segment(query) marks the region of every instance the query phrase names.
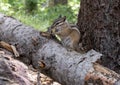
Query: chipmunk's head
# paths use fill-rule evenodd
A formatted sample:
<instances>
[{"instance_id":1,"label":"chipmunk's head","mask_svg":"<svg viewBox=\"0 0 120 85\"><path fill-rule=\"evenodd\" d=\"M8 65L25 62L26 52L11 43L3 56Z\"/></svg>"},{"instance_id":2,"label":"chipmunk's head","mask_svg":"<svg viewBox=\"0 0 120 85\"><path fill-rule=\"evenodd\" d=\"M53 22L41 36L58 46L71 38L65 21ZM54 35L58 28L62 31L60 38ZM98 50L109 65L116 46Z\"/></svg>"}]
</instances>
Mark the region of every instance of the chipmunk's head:
<instances>
[{"instance_id":1,"label":"chipmunk's head","mask_svg":"<svg viewBox=\"0 0 120 85\"><path fill-rule=\"evenodd\" d=\"M69 27L70 26L66 19L66 16L62 17L60 16L59 18L54 21L51 27L53 35L54 34L60 35L66 32L64 31L67 30Z\"/></svg>"}]
</instances>

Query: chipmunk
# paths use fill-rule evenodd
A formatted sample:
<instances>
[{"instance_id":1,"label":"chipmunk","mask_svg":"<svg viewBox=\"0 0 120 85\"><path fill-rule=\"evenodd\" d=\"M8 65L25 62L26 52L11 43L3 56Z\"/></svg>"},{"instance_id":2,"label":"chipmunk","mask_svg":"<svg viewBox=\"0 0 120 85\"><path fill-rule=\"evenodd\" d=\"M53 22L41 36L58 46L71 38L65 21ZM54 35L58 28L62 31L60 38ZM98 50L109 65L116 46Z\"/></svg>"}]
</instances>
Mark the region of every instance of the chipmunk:
<instances>
[{"instance_id":1,"label":"chipmunk","mask_svg":"<svg viewBox=\"0 0 120 85\"><path fill-rule=\"evenodd\" d=\"M78 29L76 25L69 24L68 21L67 22L65 15L64 17L60 17L54 21L50 28L50 30L51 34L59 36L61 40L62 45L68 48L72 49L76 51L79 51L80 52L79 46L79 42L81 37L80 31Z\"/></svg>"}]
</instances>

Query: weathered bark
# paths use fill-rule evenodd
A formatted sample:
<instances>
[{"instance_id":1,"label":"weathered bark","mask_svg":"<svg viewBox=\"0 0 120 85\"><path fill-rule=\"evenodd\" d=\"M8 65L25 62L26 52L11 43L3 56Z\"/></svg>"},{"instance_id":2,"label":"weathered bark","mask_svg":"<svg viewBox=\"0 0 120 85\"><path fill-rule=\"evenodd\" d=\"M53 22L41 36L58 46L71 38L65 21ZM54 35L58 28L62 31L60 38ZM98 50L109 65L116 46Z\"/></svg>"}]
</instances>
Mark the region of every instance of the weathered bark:
<instances>
[{"instance_id":1,"label":"weathered bark","mask_svg":"<svg viewBox=\"0 0 120 85\"><path fill-rule=\"evenodd\" d=\"M39 62L42 61L45 65L45 66L41 71L45 74L64 85L82 85L91 83L101 85L101 81L103 85L106 85L104 82L108 83L108 85L112 85L116 83L120 77L119 76L119 75L103 67L96 64L93 64L99 59L100 59L101 54L93 50L91 50L84 54L81 54L74 51L68 51L63 47L59 44L55 42L52 40L47 39L41 36L40 37L40 33L32 28L24 25L20 22L10 17L5 16L1 14L0 15L0 40L10 43L16 47L20 55L20 57L16 58L27 64L32 64L35 68L40 69L40 65ZM113 76L112 79L109 77ZM104 79L105 77L105 81Z\"/></svg>"},{"instance_id":2,"label":"weathered bark","mask_svg":"<svg viewBox=\"0 0 120 85\"><path fill-rule=\"evenodd\" d=\"M79 12L78 21L78 25L80 30L82 34L82 37L81 42L83 43L83 47L87 49L91 49L91 48L96 50L100 52L106 56L102 57L102 64L110 68L110 69L114 69L116 71L120 73L120 0L81 0L81 7Z\"/></svg>"},{"instance_id":3,"label":"weathered bark","mask_svg":"<svg viewBox=\"0 0 120 85\"><path fill-rule=\"evenodd\" d=\"M12 58L13 56L10 55L12 53L7 54L3 51L0 51L0 85L32 85L36 84L36 79L33 77L31 76L33 76L27 66L22 63L19 61Z\"/></svg>"}]
</instances>

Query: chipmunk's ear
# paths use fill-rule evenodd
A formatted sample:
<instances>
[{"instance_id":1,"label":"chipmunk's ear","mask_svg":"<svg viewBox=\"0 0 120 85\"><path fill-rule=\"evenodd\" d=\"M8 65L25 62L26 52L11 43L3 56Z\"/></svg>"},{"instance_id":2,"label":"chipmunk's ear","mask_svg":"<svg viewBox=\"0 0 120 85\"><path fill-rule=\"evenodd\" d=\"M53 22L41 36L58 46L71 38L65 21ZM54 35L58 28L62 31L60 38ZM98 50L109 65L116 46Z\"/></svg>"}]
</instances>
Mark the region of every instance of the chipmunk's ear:
<instances>
[{"instance_id":1,"label":"chipmunk's ear","mask_svg":"<svg viewBox=\"0 0 120 85\"><path fill-rule=\"evenodd\" d=\"M66 21L66 16L65 16L61 18L64 20L62 21Z\"/></svg>"}]
</instances>

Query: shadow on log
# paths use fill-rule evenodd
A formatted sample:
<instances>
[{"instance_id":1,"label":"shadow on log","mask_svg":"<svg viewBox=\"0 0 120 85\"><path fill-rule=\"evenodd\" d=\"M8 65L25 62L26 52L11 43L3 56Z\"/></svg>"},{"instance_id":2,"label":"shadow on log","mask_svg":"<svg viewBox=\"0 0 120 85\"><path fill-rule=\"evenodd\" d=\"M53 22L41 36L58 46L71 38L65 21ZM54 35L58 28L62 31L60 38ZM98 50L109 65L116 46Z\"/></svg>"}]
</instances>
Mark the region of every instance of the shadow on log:
<instances>
[{"instance_id":1,"label":"shadow on log","mask_svg":"<svg viewBox=\"0 0 120 85\"><path fill-rule=\"evenodd\" d=\"M3 41L4 41L15 46L20 55L20 57L16 58L25 63L28 65L32 64L34 68L42 70L41 71L41 72L49 76L55 80L59 82L63 85L88 85L92 83L93 85L97 84L98 85L113 85L119 80L120 76L112 71L99 65L94 63L97 62L101 57L103 55L93 50L91 50L84 54L81 54L74 51L67 51L67 49L52 40L42 37L39 32L35 30L31 27L26 26L17 20L10 17L8 17L2 14L0 14L0 40ZM39 62L42 61L45 65L45 67L41 69ZM112 76L112 80L111 78Z\"/></svg>"}]
</instances>

